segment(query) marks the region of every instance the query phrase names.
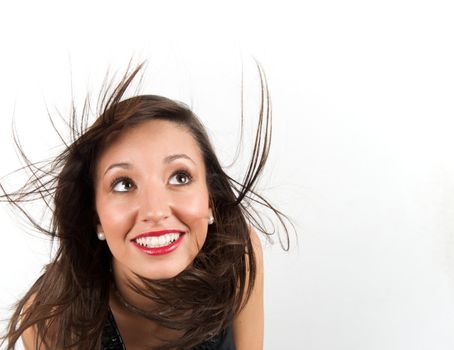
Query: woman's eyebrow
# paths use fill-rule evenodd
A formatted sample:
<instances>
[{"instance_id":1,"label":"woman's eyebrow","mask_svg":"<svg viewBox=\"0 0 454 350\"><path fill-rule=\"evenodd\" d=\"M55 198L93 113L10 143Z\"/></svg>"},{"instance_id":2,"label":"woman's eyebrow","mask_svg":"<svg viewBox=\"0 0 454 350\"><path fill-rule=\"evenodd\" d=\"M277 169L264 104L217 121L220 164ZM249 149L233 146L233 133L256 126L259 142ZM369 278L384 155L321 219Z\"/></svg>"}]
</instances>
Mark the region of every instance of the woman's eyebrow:
<instances>
[{"instance_id":1,"label":"woman's eyebrow","mask_svg":"<svg viewBox=\"0 0 454 350\"><path fill-rule=\"evenodd\" d=\"M191 162L195 164L195 163L188 155L184 154L174 154L172 155L166 156L164 159L164 163L171 163L171 162L181 158L190 160ZM128 169L132 168L132 164L125 162L121 162L119 163L115 163L110 165L106 170L104 174L104 175L110 170L116 167L118 167L124 169Z\"/></svg>"},{"instance_id":2,"label":"woman's eyebrow","mask_svg":"<svg viewBox=\"0 0 454 350\"><path fill-rule=\"evenodd\" d=\"M191 162L195 164L195 163L188 155L184 154L174 154L172 155L166 156L164 159L164 163L169 163L175 160L183 158L183 159L187 159L191 161Z\"/></svg>"},{"instance_id":3,"label":"woman's eyebrow","mask_svg":"<svg viewBox=\"0 0 454 350\"><path fill-rule=\"evenodd\" d=\"M120 163L115 163L110 165L106 170L104 174L104 175L110 170L113 168L118 167L125 169L130 169L132 167L130 163L122 162Z\"/></svg>"}]
</instances>

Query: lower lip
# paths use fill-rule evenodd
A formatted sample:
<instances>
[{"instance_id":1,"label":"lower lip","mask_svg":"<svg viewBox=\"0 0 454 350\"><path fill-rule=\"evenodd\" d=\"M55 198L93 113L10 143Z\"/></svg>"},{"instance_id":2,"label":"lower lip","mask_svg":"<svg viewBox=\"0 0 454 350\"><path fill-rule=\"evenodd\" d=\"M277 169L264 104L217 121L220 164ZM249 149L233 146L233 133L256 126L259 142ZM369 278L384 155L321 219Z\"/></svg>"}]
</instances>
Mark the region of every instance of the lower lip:
<instances>
[{"instance_id":1,"label":"lower lip","mask_svg":"<svg viewBox=\"0 0 454 350\"><path fill-rule=\"evenodd\" d=\"M166 246L158 247L155 248L145 247L133 241L132 242L135 246L145 253L149 255L155 256L158 255L162 255L170 253L176 249L180 244L182 241L184 234L181 234L179 238L174 242Z\"/></svg>"}]
</instances>

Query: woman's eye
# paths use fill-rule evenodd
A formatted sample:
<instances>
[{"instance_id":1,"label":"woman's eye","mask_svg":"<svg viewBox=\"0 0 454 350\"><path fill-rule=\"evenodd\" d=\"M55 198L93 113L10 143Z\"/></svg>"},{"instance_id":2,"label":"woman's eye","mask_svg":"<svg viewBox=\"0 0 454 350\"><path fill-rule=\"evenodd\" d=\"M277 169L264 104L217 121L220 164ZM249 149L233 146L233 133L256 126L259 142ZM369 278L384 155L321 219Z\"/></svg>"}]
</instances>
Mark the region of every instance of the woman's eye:
<instances>
[{"instance_id":1,"label":"woman's eye","mask_svg":"<svg viewBox=\"0 0 454 350\"><path fill-rule=\"evenodd\" d=\"M121 179L116 179L112 184L112 190L115 192L127 192L131 191L134 187L134 183L130 179L126 178L119 178Z\"/></svg>"},{"instance_id":2,"label":"woman's eye","mask_svg":"<svg viewBox=\"0 0 454 350\"><path fill-rule=\"evenodd\" d=\"M184 185L189 183L192 179L192 177L186 172L180 171L174 174L173 174L169 180L169 183L172 185Z\"/></svg>"}]
</instances>

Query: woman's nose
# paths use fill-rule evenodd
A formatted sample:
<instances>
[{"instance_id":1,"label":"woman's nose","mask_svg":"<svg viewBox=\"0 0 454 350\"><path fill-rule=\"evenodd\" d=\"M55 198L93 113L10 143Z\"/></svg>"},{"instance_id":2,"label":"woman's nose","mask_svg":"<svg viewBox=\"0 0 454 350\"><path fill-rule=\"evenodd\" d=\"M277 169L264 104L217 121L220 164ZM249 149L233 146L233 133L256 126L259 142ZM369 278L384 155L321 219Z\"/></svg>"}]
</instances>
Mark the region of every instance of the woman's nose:
<instances>
[{"instance_id":1,"label":"woman's nose","mask_svg":"<svg viewBox=\"0 0 454 350\"><path fill-rule=\"evenodd\" d=\"M158 223L162 220L168 218L171 214L170 197L166 191L165 186L155 184L153 185L149 185L144 188L142 188L140 201L139 218L141 221L148 222Z\"/></svg>"}]
</instances>

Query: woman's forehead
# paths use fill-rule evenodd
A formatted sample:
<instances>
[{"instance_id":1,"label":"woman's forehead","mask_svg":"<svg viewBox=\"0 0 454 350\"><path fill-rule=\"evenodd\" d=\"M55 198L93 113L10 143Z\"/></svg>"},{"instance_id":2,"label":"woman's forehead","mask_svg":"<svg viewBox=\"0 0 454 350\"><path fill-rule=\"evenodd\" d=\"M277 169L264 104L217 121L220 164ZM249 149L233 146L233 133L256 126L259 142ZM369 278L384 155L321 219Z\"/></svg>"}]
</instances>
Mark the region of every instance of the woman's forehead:
<instances>
[{"instance_id":1,"label":"woman's forehead","mask_svg":"<svg viewBox=\"0 0 454 350\"><path fill-rule=\"evenodd\" d=\"M145 158L163 162L173 157L174 158L179 155L185 156L196 163L203 163L203 158L198 144L187 127L170 121L162 120L146 121L124 131L110 144L102 152L98 162L98 171L102 171L103 168L108 167L110 162L129 161L139 161Z\"/></svg>"}]
</instances>

